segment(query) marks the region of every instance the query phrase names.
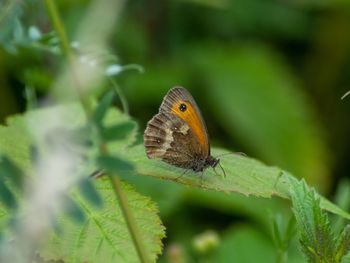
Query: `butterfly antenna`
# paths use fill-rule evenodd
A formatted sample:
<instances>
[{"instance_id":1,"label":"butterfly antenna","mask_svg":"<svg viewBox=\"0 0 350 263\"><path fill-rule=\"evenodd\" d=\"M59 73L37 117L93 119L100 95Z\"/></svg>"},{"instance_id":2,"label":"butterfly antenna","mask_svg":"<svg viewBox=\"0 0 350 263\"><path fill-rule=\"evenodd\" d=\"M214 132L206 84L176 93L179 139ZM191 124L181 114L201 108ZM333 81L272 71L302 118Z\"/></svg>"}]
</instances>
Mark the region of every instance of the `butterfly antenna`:
<instances>
[{"instance_id":1,"label":"butterfly antenna","mask_svg":"<svg viewBox=\"0 0 350 263\"><path fill-rule=\"evenodd\" d=\"M218 158L224 156L233 154L233 155L248 156L243 152L229 152L231 153L226 153L216 156L216 158Z\"/></svg>"},{"instance_id":2,"label":"butterfly antenna","mask_svg":"<svg viewBox=\"0 0 350 263\"><path fill-rule=\"evenodd\" d=\"M224 176L225 179L226 177L226 173L221 164L219 163L218 163L220 167L223 172Z\"/></svg>"},{"instance_id":3,"label":"butterfly antenna","mask_svg":"<svg viewBox=\"0 0 350 263\"><path fill-rule=\"evenodd\" d=\"M201 187L203 187L203 177L204 171L202 171L201 174L200 179L201 177L200 186Z\"/></svg>"}]
</instances>

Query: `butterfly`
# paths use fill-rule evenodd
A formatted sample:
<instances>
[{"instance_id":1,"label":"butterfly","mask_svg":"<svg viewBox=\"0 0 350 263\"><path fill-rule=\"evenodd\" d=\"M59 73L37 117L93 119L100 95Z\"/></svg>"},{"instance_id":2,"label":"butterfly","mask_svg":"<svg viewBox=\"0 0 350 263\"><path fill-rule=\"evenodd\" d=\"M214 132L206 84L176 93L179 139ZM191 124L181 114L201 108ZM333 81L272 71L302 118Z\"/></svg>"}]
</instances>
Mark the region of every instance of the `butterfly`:
<instances>
[{"instance_id":1,"label":"butterfly","mask_svg":"<svg viewBox=\"0 0 350 263\"><path fill-rule=\"evenodd\" d=\"M182 168L196 172L201 172L210 167L214 168L219 164L220 160L215 158L211 155L208 135L206 126L199 109L191 94L183 87L175 86L165 96L157 114L148 122L147 127L144 133L144 144L148 158L153 159L158 158L167 163Z\"/></svg>"}]
</instances>

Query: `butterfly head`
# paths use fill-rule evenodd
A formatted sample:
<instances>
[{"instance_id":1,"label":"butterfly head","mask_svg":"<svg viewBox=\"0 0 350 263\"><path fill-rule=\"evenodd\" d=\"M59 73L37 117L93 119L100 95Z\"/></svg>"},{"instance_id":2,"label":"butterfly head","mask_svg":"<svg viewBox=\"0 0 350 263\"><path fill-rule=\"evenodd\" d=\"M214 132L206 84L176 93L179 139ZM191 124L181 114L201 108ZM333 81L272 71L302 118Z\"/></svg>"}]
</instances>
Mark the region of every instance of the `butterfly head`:
<instances>
[{"instance_id":1,"label":"butterfly head","mask_svg":"<svg viewBox=\"0 0 350 263\"><path fill-rule=\"evenodd\" d=\"M213 168L214 168L219 164L220 160L221 159L217 159L210 155L206 160L207 165Z\"/></svg>"},{"instance_id":2,"label":"butterfly head","mask_svg":"<svg viewBox=\"0 0 350 263\"><path fill-rule=\"evenodd\" d=\"M196 172L201 172L210 167L214 168L219 164L220 160L221 159L217 159L210 155L206 159L202 159L200 158L194 162L193 161L193 165L192 170Z\"/></svg>"}]
</instances>

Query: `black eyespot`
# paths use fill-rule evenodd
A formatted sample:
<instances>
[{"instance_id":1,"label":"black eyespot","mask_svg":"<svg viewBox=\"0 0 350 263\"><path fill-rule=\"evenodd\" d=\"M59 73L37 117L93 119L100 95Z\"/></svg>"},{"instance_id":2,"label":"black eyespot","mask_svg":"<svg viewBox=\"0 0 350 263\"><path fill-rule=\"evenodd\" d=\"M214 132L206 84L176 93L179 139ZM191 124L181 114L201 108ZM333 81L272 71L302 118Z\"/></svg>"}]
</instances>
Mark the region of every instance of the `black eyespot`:
<instances>
[{"instance_id":1,"label":"black eyespot","mask_svg":"<svg viewBox=\"0 0 350 263\"><path fill-rule=\"evenodd\" d=\"M179 106L179 110L183 112L186 111L187 107L185 103L184 105L183 103Z\"/></svg>"}]
</instances>

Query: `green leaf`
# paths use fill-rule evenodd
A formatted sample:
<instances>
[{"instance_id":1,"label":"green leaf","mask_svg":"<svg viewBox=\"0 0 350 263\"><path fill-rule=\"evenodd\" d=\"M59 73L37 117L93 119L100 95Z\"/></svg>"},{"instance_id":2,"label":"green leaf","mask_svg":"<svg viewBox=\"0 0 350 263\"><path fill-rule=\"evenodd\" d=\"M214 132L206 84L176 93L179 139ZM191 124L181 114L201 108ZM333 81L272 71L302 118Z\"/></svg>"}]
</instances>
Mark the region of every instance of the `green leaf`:
<instances>
[{"instance_id":1,"label":"green leaf","mask_svg":"<svg viewBox=\"0 0 350 263\"><path fill-rule=\"evenodd\" d=\"M101 169L101 170L105 170L109 172L119 174L124 173L128 173L128 174L134 171L134 168L132 164L117 157L104 155L106 156L98 156L97 161L97 163Z\"/></svg>"},{"instance_id":2,"label":"green leaf","mask_svg":"<svg viewBox=\"0 0 350 263\"><path fill-rule=\"evenodd\" d=\"M39 250L40 255L46 260L63 260L66 262L139 262L138 257L121 211L108 178L101 178L96 181L96 187L101 196L104 201L104 206L98 210L77 192L73 194L74 199L84 211L86 218L84 222L80 223L70 220L66 216L59 217L59 225L62 233L54 233L50 236ZM164 229L157 214L158 212L156 207L150 199L137 193L128 184L122 184L133 214L140 228L141 235L147 250L152 257L152 262L154 262L161 251L162 246L161 240L164 236Z\"/></svg>"},{"instance_id":3,"label":"green leaf","mask_svg":"<svg viewBox=\"0 0 350 263\"><path fill-rule=\"evenodd\" d=\"M212 168L205 170L203 174L194 172L190 170L183 174L185 170L165 163L160 160L152 160L147 158L143 145L138 145L127 150L124 156L128 159L133 160L136 167L136 171L140 174L153 176L158 178L170 180L192 186L200 187L205 189L226 192L237 192L247 196L251 195L268 198L275 195L287 198L288 194L287 188L280 189L276 186L283 186L283 178L279 179L282 170L276 167L269 167L256 160L238 155L231 155L221 158L220 163L227 174L226 178L215 173ZM226 151L213 148L212 153L214 157L228 152Z\"/></svg>"},{"instance_id":4,"label":"green leaf","mask_svg":"<svg viewBox=\"0 0 350 263\"><path fill-rule=\"evenodd\" d=\"M32 142L32 139L30 137L26 122L25 120L18 117L12 117L7 120L7 126L0 126L0 153L4 154L11 158L11 160L22 168L27 168L31 166L31 161L29 155L29 146Z\"/></svg>"},{"instance_id":5,"label":"green leaf","mask_svg":"<svg viewBox=\"0 0 350 263\"><path fill-rule=\"evenodd\" d=\"M94 185L91 178L84 178L78 185L79 190L82 196L84 196L86 200L87 200L93 204L98 207L101 206L102 206L103 202Z\"/></svg>"},{"instance_id":6,"label":"green leaf","mask_svg":"<svg viewBox=\"0 0 350 263\"><path fill-rule=\"evenodd\" d=\"M339 207L346 211L349 211L350 205L350 181L346 179L342 179L344 180L340 180L336 188L336 191L334 201ZM333 219L335 226L335 233L340 233L346 224L346 220L343 218L339 217L337 218L333 218L334 220Z\"/></svg>"},{"instance_id":7,"label":"green leaf","mask_svg":"<svg viewBox=\"0 0 350 263\"><path fill-rule=\"evenodd\" d=\"M102 137L105 142L108 142L118 140L123 140L136 129L137 126L135 122L131 121L130 121L123 123L114 125L109 127L104 127L101 132L102 133Z\"/></svg>"},{"instance_id":8,"label":"green leaf","mask_svg":"<svg viewBox=\"0 0 350 263\"><path fill-rule=\"evenodd\" d=\"M5 178L3 177L6 177L10 179L14 184L17 187L21 188L22 186L23 173L22 172L8 157L4 156L0 157L0 180L4 180Z\"/></svg>"},{"instance_id":9,"label":"green leaf","mask_svg":"<svg viewBox=\"0 0 350 263\"><path fill-rule=\"evenodd\" d=\"M335 262L341 262L344 256L348 254L350 250L350 225L347 225L344 229L339 238L338 239L335 251L334 259L335 257Z\"/></svg>"},{"instance_id":10,"label":"green leaf","mask_svg":"<svg viewBox=\"0 0 350 263\"><path fill-rule=\"evenodd\" d=\"M92 119L96 124L100 125L102 122L106 114L112 103L114 97L114 93L111 89L111 91L108 91L103 97L98 105L94 111L92 118Z\"/></svg>"},{"instance_id":11,"label":"green leaf","mask_svg":"<svg viewBox=\"0 0 350 263\"><path fill-rule=\"evenodd\" d=\"M304 252L311 262L340 262L338 261L333 261L334 259L335 244L334 243L335 239L331 229L327 214L321 210L319 197L316 194L315 190L309 188L306 184L304 180L298 181L294 179L290 179L291 186L290 191L294 212L300 235L300 241Z\"/></svg>"},{"instance_id":12,"label":"green leaf","mask_svg":"<svg viewBox=\"0 0 350 263\"><path fill-rule=\"evenodd\" d=\"M0 125L0 152L10 157L13 162L21 168L25 170L31 167L31 146L34 142L33 134L29 129L33 127L40 127L41 120L50 120L55 115L60 114L65 121L64 131L77 131L86 132L85 115L80 104L76 103L72 103L70 104L62 105L43 109L30 111L23 115L16 115L12 116L6 120L6 126ZM110 109L107 113L103 121L104 125L111 126L126 123L131 121L129 117L114 109ZM129 145L134 143L136 139L136 133L137 129L134 129L122 140L109 143L108 147L114 152L122 153ZM40 138L45 136L44 131L38 130L38 132L43 132L43 134L35 134Z\"/></svg>"},{"instance_id":13,"label":"green leaf","mask_svg":"<svg viewBox=\"0 0 350 263\"><path fill-rule=\"evenodd\" d=\"M80 223L84 222L85 217L85 213L83 212L81 208L71 197L67 195L64 199L64 203L65 207L64 206L65 213L73 219Z\"/></svg>"},{"instance_id":14,"label":"green leaf","mask_svg":"<svg viewBox=\"0 0 350 263\"><path fill-rule=\"evenodd\" d=\"M3 180L2 178L0 181L0 198L3 204L9 209L16 209L17 207L17 203L14 195L12 192L7 186Z\"/></svg>"},{"instance_id":15,"label":"green leaf","mask_svg":"<svg viewBox=\"0 0 350 263\"><path fill-rule=\"evenodd\" d=\"M114 193L110 183L102 178L96 181L96 188L103 201L103 207L96 206L90 186L84 186L78 185L70 197L73 213L69 215L63 213L54 227L60 231L53 230L49 238L38 251L47 259L60 260L67 262L82 262L86 261L103 262L128 262L123 259L129 258L131 262L137 262L138 257ZM44 109L31 111L21 116L15 116L7 120L7 126L0 126L0 154L5 154L14 160L15 164L25 171L32 171L32 153L33 145L40 147L47 141L47 134L41 129L36 129L33 135L31 128L40 126L43 120L49 120L54 115L61 115L65 121L64 131L74 131L86 126L85 117L80 104L68 104ZM157 209L151 200L135 192L131 187L124 185L123 187L141 234L146 244L146 248L154 261L162 249L161 239L164 235L164 229L159 218ZM122 139L108 144L109 148L121 155L129 145L135 141L136 129L134 129ZM130 122L129 117L111 108L103 119L104 124L113 126ZM0 203L0 229L7 233L9 229L8 223L11 212ZM120 161L116 164L112 164L112 169L126 167L129 171L131 167L128 161L124 162L111 156L107 161ZM83 163L82 168L86 170L86 176L97 168L92 163ZM21 200L24 206L27 200ZM80 220L71 220L71 216ZM82 220L84 223L77 222Z\"/></svg>"},{"instance_id":16,"label":"green leaf","mask_svg":"<svg viewBox=\"0 0 350 263\"><path fill-rule=\"evenodd\" d=\"M151 160L147 158L143 144L128 149L123 156L133 162L137 173L143 175L152 176L160 179L164 179L173 181L194 187L198 187L210 190L219 191L228 193L233 192L239 193L247 196L251 195L259 197L270 198L273 196L277 196L288 199L289 197L290 179L296 180L293 176L277 167L270 167L257 160L237 154L224 156L220 159L220 163L228 176L226 178L220 176L210 168L204 171L203 176L190 170L183 174L184 170L167 164L159 160ZM350 214L344 211L321 196L321 207L329 211L345 218L350 219ZM228 152L222 149L212 148L212 155L215 157Z\"/></svg>"},{"instance_id":17,"label":"green leaf","mask_svg":"<svg viewBox=\"0 0 350 263\"><path fill-rule=\"evenodd\" d=\"M295 221L293 217L290 217L288 221L288 219L283 217L281 214L277 214L271 219L273 220L272 225L272 231L275 244L280 253L285 254L287 253L287 250L291 240L295 234Z\"/></svg>"}]
</instances>

